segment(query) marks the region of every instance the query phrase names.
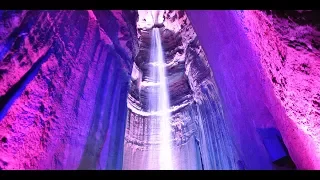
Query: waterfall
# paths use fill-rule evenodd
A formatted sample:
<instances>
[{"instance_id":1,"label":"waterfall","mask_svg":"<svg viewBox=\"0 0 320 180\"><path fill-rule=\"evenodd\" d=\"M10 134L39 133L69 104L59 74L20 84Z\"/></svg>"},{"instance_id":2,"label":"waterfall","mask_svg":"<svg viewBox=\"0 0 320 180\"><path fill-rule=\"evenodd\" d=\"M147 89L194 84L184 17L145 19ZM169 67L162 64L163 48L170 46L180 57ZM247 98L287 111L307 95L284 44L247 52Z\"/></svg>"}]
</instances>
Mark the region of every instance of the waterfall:
<instances>
[{"instance_id":1,"label":"waterfall","mask_svg":"<svg viewBox=\"0 0 320 180\"><path fill-rule=\"evenodd\" d=\"M162 170L169 170L173 169L172 155L171 138L170 109L168 88L167 85L166 70L165 68L166 64L164 60L163 49L162 49L160 32L158 28L153 28L152 33L152 39L150 55L150 62L151 66L150 67L151 79L156 82L157 86L153 88L155 89L150 95L150 111L157 112L159 120L159 128L154 133L159 135L159 151L154 151L160 153L157 155L159 158L159 168Z\"/></svg>"}]
</instances>

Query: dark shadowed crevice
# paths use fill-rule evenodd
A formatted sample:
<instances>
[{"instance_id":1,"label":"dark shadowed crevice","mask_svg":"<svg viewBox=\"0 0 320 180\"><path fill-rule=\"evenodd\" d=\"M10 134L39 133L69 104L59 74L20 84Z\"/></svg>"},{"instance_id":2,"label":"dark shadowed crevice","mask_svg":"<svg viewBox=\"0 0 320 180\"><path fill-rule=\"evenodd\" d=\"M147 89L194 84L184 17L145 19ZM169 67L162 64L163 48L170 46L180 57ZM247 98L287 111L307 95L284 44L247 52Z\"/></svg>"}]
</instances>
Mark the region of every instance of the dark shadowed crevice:
<instances>
[{"instance_id":1,"label":"dark shadowed crevice","mask_svg":"<svg viewBox=\"0 0 320 180\"><path fill-rule=\"evenodd\" d=\"M38 73L40 69L42 64L47 61L52 53L52 48L51 48L41 57L40 57L38 61L33 64L33 65L27 73L14 85L8 90L6 94L0 97L0 122L7 113L11 106L15 101L21 94L29 83L31 82Z\"/></svg>"},{"instance_id":2,"label":"dark shadowed crevice","mask_svg":"<svg viewBox=\"0 0 320 180\"><path fill-rule=\"evenodd\" d=\"M95 136L98 130L99 123L101 120L104 113L104 107L105 103L107 103L105 98L107 91L108 84L107 83L111 80L112 82L112 79L108 77L113 75L109 74L111 73L108 73L113 62L113 57L109 54L108 54L104 64L104 68L103 73L105 75L101 77L100 84L95 98L96 98L94 111L90 128L86 143L85 150L83 153L80 165L79 165L78 169L95 169L98 161L98 157L97 155L100 151L100 146L101 148L104 142L98 142ZM109 46L105 49L109 52L111 52ZM102 134L101 137L105 137ZM105 131L104 134L106 133Z\"/></svg>"},{"instance_id":3,"label":"dark shadowed crevice","mask_svg":"<svg viewBox=\"0 0 320 180\"><path fill-rule=\"evenodd\" d=\"M102 47L102 45L101 41L96 41L95 45L91 54L90 53L91 60L86 63L84 67L85 67L81 82L80 87L79 94L76 100L76 101L75 105L74 110L77 116L78 116L79 107L80 103L80 100L84 98L83 97L85 87L88 77L89 70L93 61L94 61L94 58L101 58L100 56L103 48L101 48L100 52L98 57L95 57L95 53L96 54L99 47ZM99 38L99 29L97 26L96 31L96 33L94 38L95 40Z\"/></svg>"}]
</instances>

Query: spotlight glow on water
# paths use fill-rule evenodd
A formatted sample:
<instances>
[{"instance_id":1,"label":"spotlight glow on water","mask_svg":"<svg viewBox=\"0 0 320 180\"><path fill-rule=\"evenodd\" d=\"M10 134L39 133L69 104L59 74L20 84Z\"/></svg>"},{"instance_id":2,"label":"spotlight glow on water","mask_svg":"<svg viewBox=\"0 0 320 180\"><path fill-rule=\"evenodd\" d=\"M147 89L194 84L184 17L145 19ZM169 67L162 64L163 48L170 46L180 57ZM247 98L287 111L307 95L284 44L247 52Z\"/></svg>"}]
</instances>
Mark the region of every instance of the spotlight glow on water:
<instances>
[{"instance_id":1,"label":"spotlight glow on water","mask_svg":"<svg viewBox=\"0 0 320 180\"><path fill-rule=\"evenodd\" d=\"M172 170L173 168L171 148L171 130L169 104L169 102L166 73L162 46L161 43L161 39L160 32L158 28L153 28L152 33L151 53L150 57L152 66L150 68L151 75L152 79L156 80L157 88L156 86L157 91L152 95L157 95L157 98L151 98L156 100L157 104L151 104L155 102L151 102L150 106L151 111L158 111L159 115L160 126L158 134L160 134L160 139L159 166L161 170Z\"/></svg>"}]
</instances>

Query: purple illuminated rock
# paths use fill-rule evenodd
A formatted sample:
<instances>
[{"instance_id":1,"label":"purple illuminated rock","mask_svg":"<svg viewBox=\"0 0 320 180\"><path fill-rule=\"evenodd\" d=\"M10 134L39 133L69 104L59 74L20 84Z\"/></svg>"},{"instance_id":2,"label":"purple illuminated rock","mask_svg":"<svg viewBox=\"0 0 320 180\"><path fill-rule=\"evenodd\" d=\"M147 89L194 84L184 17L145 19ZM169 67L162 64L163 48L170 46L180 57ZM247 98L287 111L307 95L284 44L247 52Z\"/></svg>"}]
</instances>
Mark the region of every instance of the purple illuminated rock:
<instances>
[{"instance_id":1,"label":"purple illuminated rock","mask_svg":"<svg viewBox=\"0 0 320 180\"><path fill-rule=\"evenodd\" d=\"M319 169L319 130L318 126L319 116L319 91L320 87L319 80L319 24L318 11L188 11L188 15L198 36L199 40L205 51L219 88L226 120L230 125L233 138L236 145L241 153L241 158L248 169L269 169L273 168L268 154L257 131L263 129L275 128L279 130L288 149L290 155L299 169Z\"/></svg>"},{"instance_id":2,"label":"purple illuminated rock","mask_svg":"<svg viewBox=\"0 0 320 180\"><path fill-rule=\"evenodd\" d=\"M34 10L30 11L0 11L0 139L6 139L5 143L0 141L0 169L121 169L123 144L126 115L126 102L130 78L136 46L136 12L126 11L41 11Z\"/></svg>"}]
</instances>

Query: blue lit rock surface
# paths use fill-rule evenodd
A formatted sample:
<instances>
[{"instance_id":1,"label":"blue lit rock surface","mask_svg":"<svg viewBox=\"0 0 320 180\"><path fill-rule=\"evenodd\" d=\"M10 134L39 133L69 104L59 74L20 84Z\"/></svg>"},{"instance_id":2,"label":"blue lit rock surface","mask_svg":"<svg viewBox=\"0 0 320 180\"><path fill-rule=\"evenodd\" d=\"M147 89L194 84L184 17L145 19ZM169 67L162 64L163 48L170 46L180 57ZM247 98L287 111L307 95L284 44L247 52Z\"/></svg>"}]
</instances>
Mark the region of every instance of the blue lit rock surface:
<instances>
[{"instance_id":1,"label":"blue lit rock surface","mask_svg":"<svg viewBox=\"0 0 320 180\"><path fill-rule=\"evenodd\" d=\"M4 139L0 143L0 169L121 169L122 163L123 136L127 111L126 102L136 43L136 12L126 11L79 11L0 11L0 139Z\"/></svg>"},{"instance_id":2,"label":"blue lit rock surface","mask_svg":"<svg viewBox=\"0 0 320 180\"><path fill-rule=\"evenodd\" d=\"M241 26L237 24L237 20L232 11L188 11L188 16L198 36L199 40L205 51L210 65L214 73L214 77L219 88L224 115L226 121L230 130L233 141L239 153L239 157L244 163L246 169L272 169L272 165L267 152L257 132L257 128L261 128L274 127L274 121L264 101L265 99L264 89L260 82L261 74L256 72L262 71L258 58L253 51Z\"/></svg>"},{"instance_id":3,"label":"blue lit rock surface","mask_svg":"<svg viewBox=\"0 0 320 180\"><path fill-rule=\"evenodd\" d=\"M162 37L162 42L167 65L168 83L170 96L172 135L173 163L174 169L238 169L237 161L238 163L237 151L232 142L225 121L217 89L208 62L184 11L164 11L164 26L160 29ZM138 30L139 43L139 51L135 61L134 69L132 74L131 87L128 97L128 114L125 138L123 169L156 169L160 168L156 164L159 153L159 145L156 141L157 134L151 134L151 130L156 130L160 128L155 116L149 113L148 93L153 89L145 85L155 80L150 79L149 70L149 57L151 32L148 28L144 29L138 20L138 25L141 29ZM144 20L140 16L139 20Z\"/></svg>"},{"instance_id":4,"label":"blue lit rock surface","mask_svg":"<svg viewBox=\"0 0 320 180\"><path fill-rule=\"evenodd\" d=\"M272 164L257 132L258 130L274 128L279 130L291 157L298 169L319 169L320 165L319 154L320 141L319 134L320 106L319 99L320 95L319 91L320 87L319 34L320 27L319 18L319 11L300 11L286 10L276 11L188 11L188 16L198 36L200 42L205 51L219 88L226 119L230 126L233 137L239 150L241 158L248 169L271 169Z\"/></svg>"}]
</instances>

